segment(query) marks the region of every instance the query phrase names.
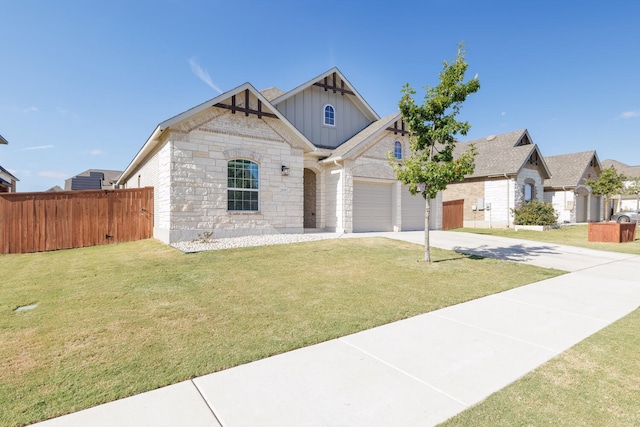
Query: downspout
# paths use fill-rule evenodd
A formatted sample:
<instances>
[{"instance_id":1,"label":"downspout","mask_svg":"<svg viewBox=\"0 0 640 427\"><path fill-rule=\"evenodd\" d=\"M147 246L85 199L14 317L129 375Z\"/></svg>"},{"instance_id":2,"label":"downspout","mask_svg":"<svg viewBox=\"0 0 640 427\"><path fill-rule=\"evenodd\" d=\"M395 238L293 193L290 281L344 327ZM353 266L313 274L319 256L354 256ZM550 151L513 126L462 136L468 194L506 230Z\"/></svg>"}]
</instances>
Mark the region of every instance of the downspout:
<instances>
[{"instance_id":1,"label":"downspout","mask_svg":"<svg viewBox=\"0 0 640 427\"><path fill-rule=\"evenodd\" d=\"M507 174L505 172L504 176L507 181L507 186L506 184L507 190L506 204L507 220L507 228L511 228L511 221L509 209L509 179Z\"/></svg>"},{"instance_id":2,"label":"downspout","mask_svg":"<svg viewBox=\"0 0 640 427\"><path fill-rule=\"evenodd\" d=\"M561 210L566 210L567 205L566 200L567 202L567 194L566 187L564 186L562 186L563 192L564 202L563 209ZM569 223L571 220L571 212L570 214ZM574 208L575 206L575 200L574 202Z\"/></svg>"}]
</instances>

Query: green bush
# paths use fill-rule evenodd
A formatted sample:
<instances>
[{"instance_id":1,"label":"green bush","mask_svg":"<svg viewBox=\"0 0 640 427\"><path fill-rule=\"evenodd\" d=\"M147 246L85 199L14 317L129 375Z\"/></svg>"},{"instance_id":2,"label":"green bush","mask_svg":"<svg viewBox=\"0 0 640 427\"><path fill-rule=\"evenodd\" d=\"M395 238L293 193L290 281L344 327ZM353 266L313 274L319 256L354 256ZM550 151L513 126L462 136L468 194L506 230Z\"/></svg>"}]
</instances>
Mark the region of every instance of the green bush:
<instances>
[{"instance_id":1,"label":"green bush","mask_svg":"<svg viewBox=\"0 0 640 427\"><path fill-rule=\"evenodd\" d=\"M517 225L546 225L548 226L557 224L558 215L550 202L541 202L537 200L533 200L524 204L519 208L512 210L514 214L514 223Z\"/></svg>"}]
</instances>

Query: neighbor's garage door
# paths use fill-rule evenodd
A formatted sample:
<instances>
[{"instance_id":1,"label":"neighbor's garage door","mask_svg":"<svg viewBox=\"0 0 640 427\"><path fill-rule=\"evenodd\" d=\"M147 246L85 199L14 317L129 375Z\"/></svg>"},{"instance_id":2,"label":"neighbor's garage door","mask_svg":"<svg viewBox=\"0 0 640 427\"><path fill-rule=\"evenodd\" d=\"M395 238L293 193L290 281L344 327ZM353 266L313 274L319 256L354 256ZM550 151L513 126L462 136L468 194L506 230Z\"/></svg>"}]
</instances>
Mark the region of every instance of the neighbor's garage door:
<instances>
[{"instance_id":1,"label":"neighbor's garage door","mask_svg":"<svg viewBox=\"0 0 640 427\"><path fill-rule=\"evenodd\" d=\"M407 231L424 230L426 201L421 194L411 195L408 189L408 186L403 186L402 191L402 203L401 207L402 225L402 231Z\"/></svg>"},{"instance_id":2,"label":"neighbor's garage door","mask_svg":"<svg viewBox=\"0 0 640 427\"><path fill-rule=\"evenodd\" d=\"M392 184L360 181L354 181L353 232L381 231L392 231Z\"/></svg>"}]
</instances>

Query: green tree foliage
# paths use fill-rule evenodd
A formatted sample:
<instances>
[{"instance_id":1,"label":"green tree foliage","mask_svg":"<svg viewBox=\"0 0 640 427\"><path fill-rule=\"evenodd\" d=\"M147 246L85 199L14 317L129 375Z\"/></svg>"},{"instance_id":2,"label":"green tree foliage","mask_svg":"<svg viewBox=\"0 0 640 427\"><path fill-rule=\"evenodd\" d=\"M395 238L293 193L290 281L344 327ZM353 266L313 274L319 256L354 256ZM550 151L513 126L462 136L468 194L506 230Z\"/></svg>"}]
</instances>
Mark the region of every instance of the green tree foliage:
<instances>
[{"instance_id":1,"label":"green tree foliage","mask_svg":"<svg viewBox=\"0 0 640 427\"><path fill-rule=\"evenodd\" d=\"M475 148L471 147L466 153L454 159L453 153L456 142L456 135L466 135L470 127L469 123L457 121L456 117L467 96L478 91L480 86L477 76L465 83L463 78L468 66L464 58L465 52L461 43L454 62L444 61L443 68L440 74L440 83L434 87L425 86L426 92L423 105L417 105L412 97L417 92L407 83L402 90L403 95L399 103L399 108L411 134L410 141L411 155L399 163L390 153L389 159L399 181L409 186L409 191L413 194L421 193L425 200L425 261L431 262L429 242L429 221L430 213L429 200L434 199L439 191L444 190L450 182L463 180L465 176L472 173L474 169Z\"/></svg>"},{"instance_id":2,"label":"green tree foliage","mask_svg":"<svg viewBox=\"0 0 640 427\"><path fill-rule=\"evenodd\" d=\"M557 224L558 215L551 203L538 201L534 199L524 204L520 207L512 210L514 214L514 223L518 225L536 225L549 226Z\"/></svg>"},{"instance_id":3,"label":"green tree foliage","mask_svg":"<svg viewBox=\"0 0 640 427\"><path fill-rule=\"evenodd\" d=\"M603 196L604 198L605 214L605 220L610 219L610 212L608 208L610 196L621 194L624 187L625 176L622 174L618 174L616 169L612 166L601 172L597 179L588 179L584 182L592 189L592 194Z\"/></svg>"}]
</instances>

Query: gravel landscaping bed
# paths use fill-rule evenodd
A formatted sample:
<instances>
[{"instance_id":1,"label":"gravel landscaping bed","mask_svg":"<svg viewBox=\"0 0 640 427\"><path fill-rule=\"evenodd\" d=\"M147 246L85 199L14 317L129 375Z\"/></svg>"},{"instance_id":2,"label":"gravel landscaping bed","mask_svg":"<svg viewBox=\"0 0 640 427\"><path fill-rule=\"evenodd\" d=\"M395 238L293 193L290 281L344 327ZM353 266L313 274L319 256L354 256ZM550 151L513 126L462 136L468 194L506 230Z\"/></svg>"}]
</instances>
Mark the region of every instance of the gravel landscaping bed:
<instances>
[{"instance_id":1,"label":"gravel landscaping bed","mask_svg":"<svg viewBox=\"0 0 640 427\"><path fill-rule=\"evenodd\" d=\"M183 252L187 253L244 247L295 243L321 240L338 237L338 234L328 233L314 234L277 234L263 235L247 236L232 238L205 239L183 242L177 242L170 245Z\"/></svg>"}]
</instances>

